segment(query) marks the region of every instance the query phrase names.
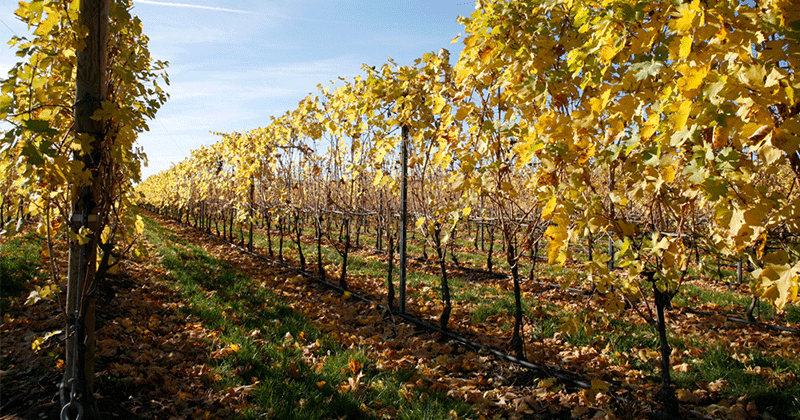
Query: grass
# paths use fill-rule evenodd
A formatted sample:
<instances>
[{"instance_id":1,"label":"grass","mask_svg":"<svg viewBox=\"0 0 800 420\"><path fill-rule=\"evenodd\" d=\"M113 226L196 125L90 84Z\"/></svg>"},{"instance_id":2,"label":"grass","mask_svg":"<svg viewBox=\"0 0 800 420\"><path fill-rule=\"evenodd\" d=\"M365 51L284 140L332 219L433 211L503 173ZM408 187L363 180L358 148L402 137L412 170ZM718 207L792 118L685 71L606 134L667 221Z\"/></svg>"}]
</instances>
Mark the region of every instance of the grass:
<instances>
[{"instance_id":1,"label":"grass","mask_svg":"<svg viewBox=\"0 0 800 420\"><path fill-rule=\"evenodd\" d=\"M695 389L697 383L707 383L722 379L730 384L722 389L725 396L735 397L747 395L750 400L754 401L761 412L767 412L775 418L785 419L792 418L800 418L800 384L795 380L783 386L777 375L790 373L800 377L800 362L779 357L771 353L755 350L746 351L747 362L743 362L734 358L730 349L726 346L719 344L710 348L695 365L695 369L688 372L674 374L675 383L680 388ZM758 367L771 369L776 375L765 378L754 372Z\"/></svg>"},{"instance_id":2,"label":"grass","mask_svg":"<svg viewBox=\"0 0 800 420\"><path fill-rule=\"evenodd\" d=\"M151 219L146 219L148 238L162 257L162 263L169 271L176 288L190 303L187 310L199 318L207 325L221 332L218 338L221 342L238 345L240 349L216 360L214 367L220 378L216 386L225 387L255 384L250 396L249 405L242 414L241 419L274 418L291 419L373 418L376 412L392 413L392 417L404 419L422 419L449 418L452 410L462 417L476 417L470 406L436 392L408 387L407 383L417 375L413 370L379 371L362 348L345 348L330 336L324 333L272 292L224 262L215 258L199 247L181 241L173 233L158 226ZM309 343L314 343L314 350L322 361L312 366L304 361L303 351L309 351ZM354 391L341 388L357 373L363 375L360 379L361 384ZM361 367L356 372L352 366Z\"/></svg>"},{"instance_id":3,"label":"grass","mask_svg":"<svg viewBox=\"0 0 800 420\"><path fill-rule=\"evenodd\" d=\"M510 318L513 318L515 311L515 304L513 296L509 294L504 294L492 299L485 299L477 303L475 310L472 313L472 321L476 323L483 323L491 316L499 315ZM530 313L530 305L527 300L523 300L522 305L523 313Z\"/></svg>"},{"instance_id":4,"label":"grass","mask_svg":"<svg viewBox=\"0 0 800 420\"><path fill-rule=\"evenodd\" d=\"M356 253L354 248L348 256L348 278L365 277L386 279L389 264L377 258L366 258ZM419 298L423 296L419 291L424 285L438 291L441 283L436 262L430 261L435 274L410 269L407 273L408 298ZM338 279L338 273L342 260L340 255L328 245L327 239L323 241L322 253L327 275L331 277L329 281ZM308 271L316 273L317 263L316 242L302 242L302 248L306 261ZM471 290L471 288L464 288L465 280L461 277L454 275L449 278L453 302L457 302L459 298L459 290ZM290 260L296 264L299 259L297 255L297 244L286 236L284 240L284 247L283 252L284 258ZM267 237L257 230L254 234L254 245L259 248L264 255L268 254L267 247ZM396 283L399 276L399 268L395 265L392 277ZM273 235L273 252L277 259L277 240ZM362 240L362 245L366 241Z\"/></svg>"},{"instance_id":5,"label":"grass","mask_svg":"<svg viewBox=\"0 0 800 420\"><path fill-rule=\"evenodd\" d=\"M787 321L794 323L800 323L800 303L793 304L787 305L784 309L787 313Z\"/></svg>"},{"instance_id":6,"label":"grass","mask_svg":"<svg viewBox=\"0 0 800 420\"><path fill-rule=\"evenodd\" d=\"M39 270L41 246L42 239L34 232L16 235L6 242L0 244L0 277L1 281L0 286L0 309L5 310L10 306L12 299L19 298L26 290L26 283L35 278Z\"/></svg>"},{"instance_id":7,"label":"grass","mask_svg":"<svg viewBox=\"0 0 800 420\"><path fill-rule=\"evenodd\" d=\"M753 351L747 355L751 361L743 364L731 358L728 349L720 348L702 337L670 335L670 345L677 351L698 347L707 353L702 358L692 362L693 370L682 373L673 373L679 386L695 390L698 382L711 382L723 378L732 384L726 395L733 396L746 396L776 418L800 418L800 383L783 387L747 370L756 366L767 367L779 373L792 372L798 376L798 360L794 358ZM652 327L611 317L606 325L595 325L600 331L594 332L581 325L565 337L574 346L608 347L618 362L630 364L630 368L643 371L653 380L657 380L658 368L656 363L635 357L636 349L658 350L658 339ZM509 330L513 321L513 298L509 291L501 290L482 282L472 282L451 270L450 284L454 306L461 302L472 305L471 314L473 323L494 322L500 329ZM752 297L742 293L710 290L691 284L684 284L681 293L673 300L676 305L690 307L705 303L717 304L722 311L744 315ZM539 339L553 336L564 324L564 319L593 317L589 314L573 313L551 304L524 299L524 311L534 328L534 336ZM433 260L423 273L416 265L408 271L409 296L431 301L440 298L440 282L437 265ZM351 255L348 273L351 277L385 278L388 265L377 258L364 258L362 251ZM486 252L476 251L471 241L459 236L457 254L460 262L466 266L484 267L486 259ZM556 281L570 271L574 272L577 280L584 280L582 270L574 268L551 267L544 263L537 263L537 275L544 281ZM323 257L330 276L338 267L342 260L325 240L323 244ZM309 270L314 272L316 265L316 244L310 241L302 244ZM776 312L766 303L760 302L755 314L764 321L777 319ZM785 321L800 322L800 306L791 303L785 309ZM496 270L506 269L500 243L496 243L493 257ZM296 260L296 245L287 235L284 240L284 256ZM417 240L409 242L409 255L421 256L423 244L418 234ZM360 240L364 247L374 246L374 236L366 235ZM256 233L257 244L266 254L266 237ZM326 369L318 374L336 380L337 369ZM730 276L736 273L723 269L723 275ZM277 239L273 235L273 248L277 251ZM392 384L392 380L383 378L381 383ZM529 267L524 267L520 273L527 275ZM381 396L373 396L373 401L383 401ZM432 256L435 252L428 246L428 255ZM399 392L399 388L393 385L393 392ZM392 404L388 401L380 404Z\"/></svg>"},{"instance_id":8,"label":"grass","mask_svg":"<svg viewBox=\"0 0 800 420\"><path fill-rule=\"evenodd\" d=\"M705 289L692 284L683 285L680 293L674 297L673 302L679 306L690 307L700 304L707 303L718 305L723 311L737 314L744 317L752 299L750 296L745 295L731 291L717 291ZM759 300L753 314L761 321L768 321L776 319L777 314L775 310L769 303ZM788 304L784 309L786 312L786 321L791 322L800 322L800 307L796 304Z\"/></svg>"}]
</instances>

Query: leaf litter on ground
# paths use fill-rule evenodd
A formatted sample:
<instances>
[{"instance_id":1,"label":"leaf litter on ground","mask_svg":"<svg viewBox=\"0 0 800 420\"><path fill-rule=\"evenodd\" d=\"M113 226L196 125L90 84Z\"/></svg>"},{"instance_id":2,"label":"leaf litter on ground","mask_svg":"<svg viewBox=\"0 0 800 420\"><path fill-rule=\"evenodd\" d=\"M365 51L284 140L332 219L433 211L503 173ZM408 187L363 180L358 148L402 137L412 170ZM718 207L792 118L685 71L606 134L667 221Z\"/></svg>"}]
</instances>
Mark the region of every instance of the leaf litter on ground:
<instances>
[{"instance_id":1,"label":"leaf litter on ground","mask_svg":"<svg viewBox=\"0 0 800 420\"><path fill-rule=\"evenodd\" d=\"M525 348L530 360L590 377L598 387L582 392L568 392L555 380L537 377L521 369L397 321L378 305L360 302L322 288L288 270L253 259L220 240L161 218L157 221L169 229L162 234L178 243L197 244L203 252L181 252L182 259L215 258L240 271L252 287L271 290L289 309L309 321L317 330L312 341L304 331L282 335L277 351L295 351L299 358L270 355L266 363L279 364L284 380L297 382L308 376L327 399L353 395L360 405L347 406L367 417L392 418L403 412L402 404L388 404L379 398L389 379L378 372L403 372L402 383L391 389L406 401L441 394L469 404L473 410L452 409L453 417L547 418L574 417L638 418L657 390L651 375L658 359L651 345L640 343L621 353L607 340L576 340L562 331L537 338L536 324L550 315L547 310L535 309L526 323L526 337L534 337ZM112 409L118 418L211 418L252 417L260 408L252 405L261 382L252 365L239 357L243 347L262 347L276 340L265 333L276 328L275 319L256 328L251 315L226 307L210 323L175 285L174 269L165 268L165 257L148 241L149 257L136 261L125 260L123 274L107 280L98 307L98 337L97 392L101 408ZM61 328L56 303L45 300L28 307L17 305L3 315L3 385L28 393L24 403L4 395L3 414L25 412L25 403L38 398L40 412L57 410L54 385L61 375L54 369L64 357L57 338L43 342L39 352L30 351L35 334ZM797 355L798 341L778 334L754 331L710 318L674 315L670 316L672 333L694 336L715 332L721 342L728 342L749 373L766 379L778 386L797 383L796 373L748 365L748 348ZM709 415L736 418L741 414L759 416L758 407L747 399L724 396L725 381L696 382L695 389L678 389L678 396L691 408L690 417ZM478 324L469 321L476 304L463 304L454 310L453 328L498 349L506 347L511 331L500 328L510 318L503 313ZM595 301L572 297L530 284L523 285L526 298L544 300L575 314L602 313ZM709 348L688 344L676 350L673 363L676 373L692 372ZM330 361L330 342L363 355L364 361L349 357L335 375L325 372ZM204 267L208 276L197 292L211 300L228 293L214 285L214 265ZM610 324L602 317L586 316L586 326L601 331ZM501 293L509 287L506 280L485 281ZM370 290L380 290L381 279L359 279L371 284ZM230 302L251 292L245 288L223 300ZM617 384L613 398L606 392L605 383ZM292 402L300 408L311 403L305 398ZM425 308L425 302L413 301L411 308ZM630 325L641 325L643 321L631 316Z\"/></svg>"}]
</instances>

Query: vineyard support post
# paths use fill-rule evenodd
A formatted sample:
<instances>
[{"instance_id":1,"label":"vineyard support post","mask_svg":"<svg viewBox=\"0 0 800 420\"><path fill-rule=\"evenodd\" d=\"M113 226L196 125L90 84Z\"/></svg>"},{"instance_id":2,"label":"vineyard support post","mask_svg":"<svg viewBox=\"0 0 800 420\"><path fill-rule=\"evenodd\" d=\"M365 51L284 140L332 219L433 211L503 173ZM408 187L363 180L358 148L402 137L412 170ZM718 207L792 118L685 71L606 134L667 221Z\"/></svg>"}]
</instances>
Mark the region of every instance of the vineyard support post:
<instances>
[{"instance_id":1,"label":"vineyard support post","mask_svg":"<svg viewBox=\"0 0 800 420\"><path fill-rule=\"evenodd\" d=\"M737 284L740 285L743 283L743 257L744 256L740 255L737 262Z\"/></svg>"},{"instance_id":2,"label":"vineyard support post","mask_svg":"<svg viewBox=\"0 0 800 420\"><path fill-rule=\"evenodd\" d=\"M401 150L401 212L400 216L401 228L400 251L400 265L399 294L399 313L406 313L406 277L407 255L407 178L408 150L409 130L408 126L403 125L402 129Z\"/></svg>"},{"instance_id":3,"label":"vineyard support post","mask_svg":"<svg viewBox=\"0 0 800 420\"><path fill-rule=\"evenodd\" d=\"M102 206L99 200L98 180L94 179L93 185L73 187L71 206L69 256L66 311L67 322L66 365L61 391L62 395L62 419L79 417L92 420L99 417L93 394L95 333L93 284L96 271L97 235L102 228L98 212ZM74 158L81 161L93 178L98 176L97 170L100 164L104 135L104 121L92 119L93 114L100 108L107 95L106 77L109 22L109 0L82 0L79 7L79 24L88 29L84 49L77 51L76 95L74 107L74 128L76 137L86 136L82 140L91 142L91 153L76 153ZM82 234L87 241L82 244L77 234Z\"/></svg>"},{"instance_id":4,"label":"vineyard support post","mask_svg":"<svg viewBox=\"0 0 800 420\"><path fill-rule=\"evenodd\" d=\"M384 213L383 202L384 198L383 193L383 189L379 193L379 209L377 221L376 244L376 248L380 251L382 251L383 245L382 243L383 239L383 223Z\"/></svg>"},{"instance_id":5,"label":"vineyard support post","mask_svg":"<svg viewBox=\"0 0 800 420\"><path fill-rule=\"evenodd\" d=\"M250 188L249 192L250 194L249 222L249 227L248 250L253 253L253 228L254 208L255 204L254 195L254 181L255 180L251 179Z\"/></svg>"}]
</instances>

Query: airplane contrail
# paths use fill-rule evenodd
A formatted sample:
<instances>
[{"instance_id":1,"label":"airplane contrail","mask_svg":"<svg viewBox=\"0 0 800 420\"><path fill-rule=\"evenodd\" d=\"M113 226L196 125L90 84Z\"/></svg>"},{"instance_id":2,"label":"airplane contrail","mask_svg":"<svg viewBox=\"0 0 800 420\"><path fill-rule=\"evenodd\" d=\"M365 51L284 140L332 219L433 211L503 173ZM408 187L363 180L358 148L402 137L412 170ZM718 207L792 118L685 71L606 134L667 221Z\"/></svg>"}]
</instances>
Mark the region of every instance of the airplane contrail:
<instances>
[{"instance_id":1,"label":"airplane contrail","mask_svg":"<svg viewBox=\"0 0 800 420\"><path fill-rule=\"evenodd\" d=\"M248 11L233 9L218 7L197 5L193 4L181 3L168 2L148 0L135 0L136 3L155 5L164 6L186 8L202 9L207 10L227 12L234 13L246 14L251 12Z\"/></svg>"}]
</instances>

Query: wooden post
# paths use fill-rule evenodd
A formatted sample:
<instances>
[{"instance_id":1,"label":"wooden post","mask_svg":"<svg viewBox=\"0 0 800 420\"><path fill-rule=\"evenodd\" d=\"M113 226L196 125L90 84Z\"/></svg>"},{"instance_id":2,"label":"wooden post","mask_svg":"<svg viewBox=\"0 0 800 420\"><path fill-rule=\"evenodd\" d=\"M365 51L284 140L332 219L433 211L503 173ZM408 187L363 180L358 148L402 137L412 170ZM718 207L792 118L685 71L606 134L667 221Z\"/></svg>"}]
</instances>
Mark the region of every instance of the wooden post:
<instances>
[{"instance_id":1,"label":"wooden post","mask_svg":"<svg viewBox=\"0 0 800 420\"><path fill-rule=\"evenodd\" d=\"M98 238L102 225L98 212L102 206L98 201L102 185L98 175L104 140L104 121L90 118L107 97L106 75L109 16L109 0L82 0L80 4L78 24L88 29L84 49L77 51L76 98L74 106L74 129L79 141L90 141L90 154L76 153L74 159L82 162L86 170L91 172L93 183L89 186L75 186L72 192L70 226L73 233L70 238L66 311L67 323L66 361L64 378L61 389L62 409L61 418L95 419L99 417L93 394L94 370L95 327L94 323L95 301L92 290L97 267L96 262ZM82 231L88 242L81 244L75 236Z\"/></svg>"}]
</instances>

